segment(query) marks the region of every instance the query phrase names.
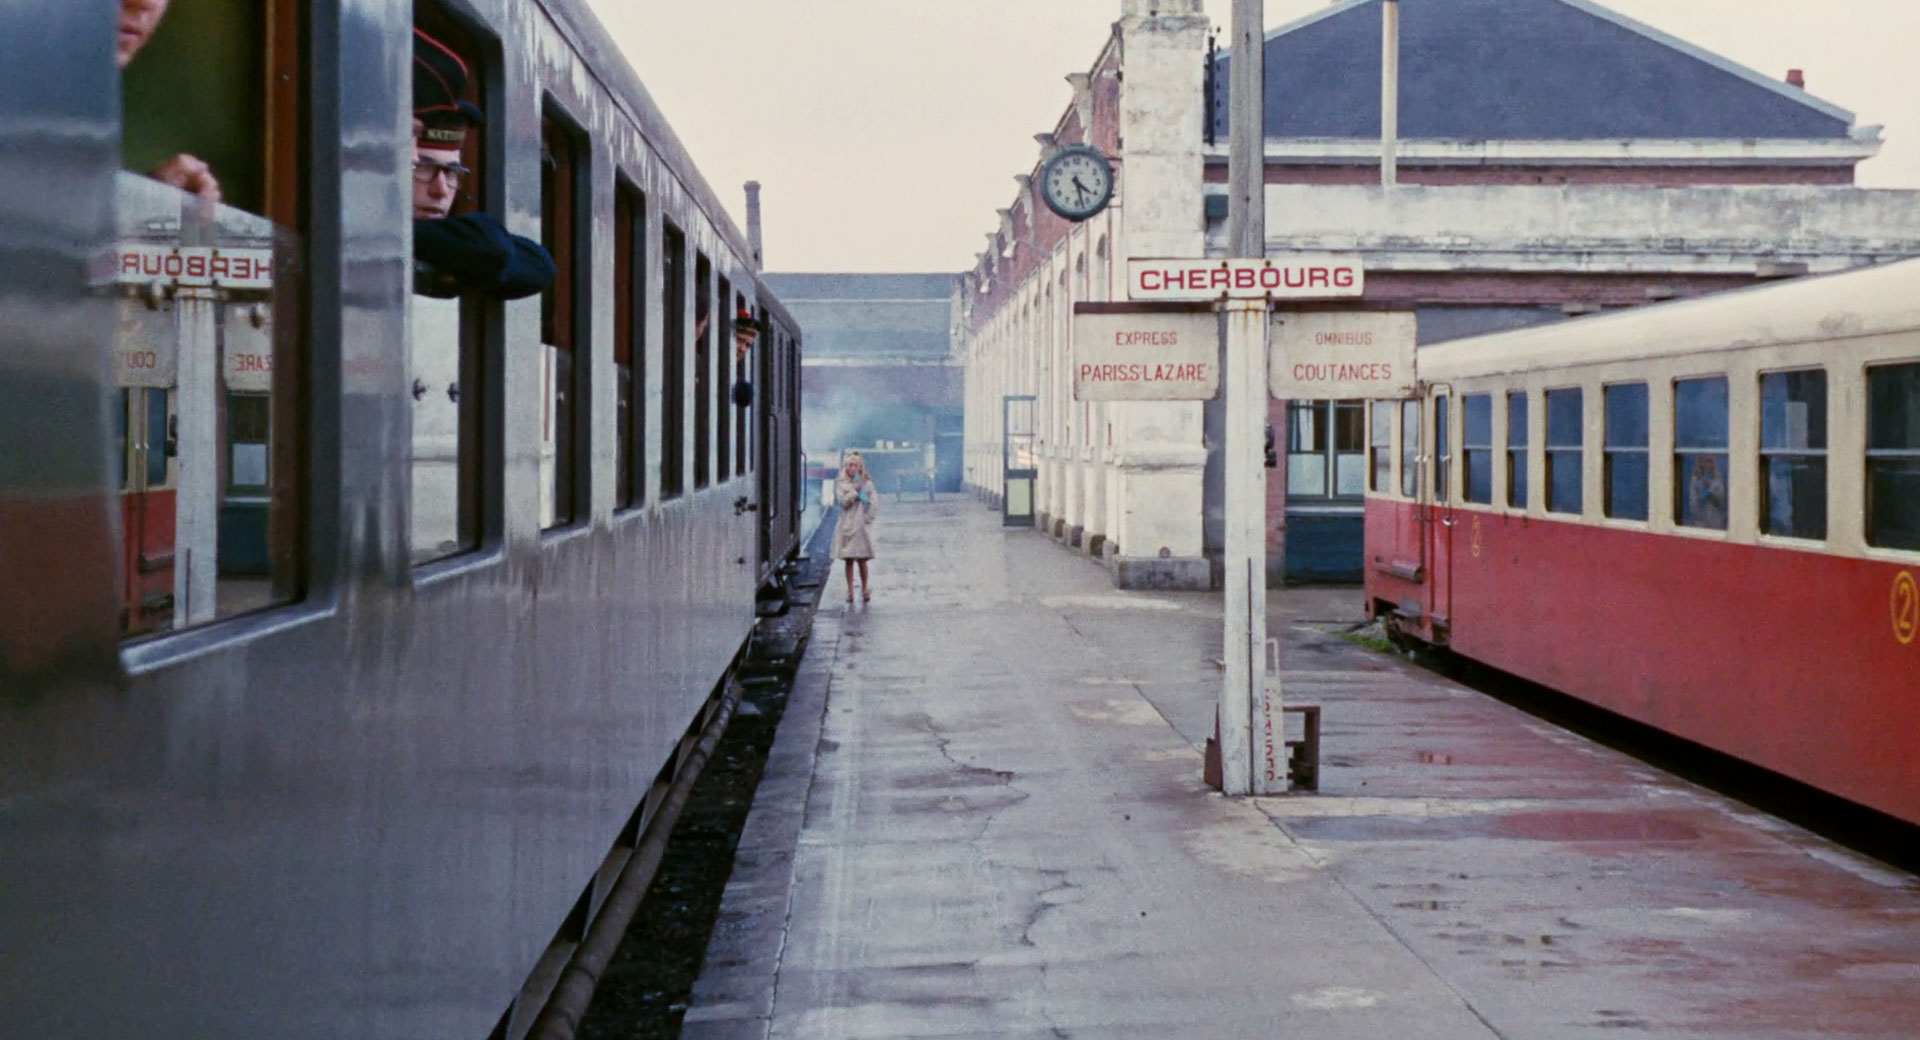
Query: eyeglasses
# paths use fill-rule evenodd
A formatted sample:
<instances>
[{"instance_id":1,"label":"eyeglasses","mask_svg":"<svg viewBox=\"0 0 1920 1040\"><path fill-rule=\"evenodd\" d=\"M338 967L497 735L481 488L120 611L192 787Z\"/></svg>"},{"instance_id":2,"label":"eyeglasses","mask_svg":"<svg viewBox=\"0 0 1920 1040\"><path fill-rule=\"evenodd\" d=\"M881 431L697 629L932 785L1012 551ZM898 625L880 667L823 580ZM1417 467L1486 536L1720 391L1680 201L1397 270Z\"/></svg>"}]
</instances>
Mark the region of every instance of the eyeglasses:
<instances>
[{"instance_id":1,"label":"eyeglasses","mask_svg":"<svg viewBox=\"0 0 1920 1040\"><path fill-rule=\"evenodd\" d=\"M414 182L424 185L429 184L439 175L444 174L451 187L458 188L466 177L473 171L459 163L444 163L429 159L415 158L413 166Z\"/></svg>"}]
</instances>

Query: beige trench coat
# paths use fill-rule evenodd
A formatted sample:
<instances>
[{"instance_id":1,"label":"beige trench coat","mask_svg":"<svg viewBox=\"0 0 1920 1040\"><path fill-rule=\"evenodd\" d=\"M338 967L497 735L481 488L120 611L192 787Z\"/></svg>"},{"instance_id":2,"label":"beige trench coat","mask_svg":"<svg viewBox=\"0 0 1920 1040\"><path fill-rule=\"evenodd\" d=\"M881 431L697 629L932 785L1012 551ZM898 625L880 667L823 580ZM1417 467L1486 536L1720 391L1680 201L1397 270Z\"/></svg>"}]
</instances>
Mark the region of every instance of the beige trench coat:
<instances>
[{"instance_id":1,"label":"beige trench coat","mask_svg":"<svg viewBox=\"0 0 1920 1040\"><path fill-rule=\"evenodd\" d=\"M840 512L832 542L833 557L839 559L871 559L875 556L872 536L873 522L879 497L877 489L869 480L866 485L868 502L862 503L859 496L860 486L843 476L836 480L835 490Z\"/></svg>"}]
</instances>

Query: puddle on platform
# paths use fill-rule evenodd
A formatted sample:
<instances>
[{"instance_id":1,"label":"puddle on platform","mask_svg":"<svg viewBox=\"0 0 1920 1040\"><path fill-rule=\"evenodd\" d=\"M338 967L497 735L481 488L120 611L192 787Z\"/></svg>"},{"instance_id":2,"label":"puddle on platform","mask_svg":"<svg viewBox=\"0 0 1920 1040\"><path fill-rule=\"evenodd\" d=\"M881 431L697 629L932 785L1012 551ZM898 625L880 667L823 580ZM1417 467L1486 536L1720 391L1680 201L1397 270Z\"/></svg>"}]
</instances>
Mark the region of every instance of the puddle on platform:
<instances>
[{"instance_id":1,"label":"puddle on platform","mask_svg":"<svg viewBox=\"0 0 1920 1040\"><path fill-rule=\"evenodd\" d=\"M1656 813L1571 812L1532 812L1470 817L1417 819L1354 816L1291 820L1288 828L1304 838L1333 841L1361 841L1454 840L1479 838L1563 842L1667 842L1699 840L1700 831L1672 815Z\"/></svg>"}]
</instances>

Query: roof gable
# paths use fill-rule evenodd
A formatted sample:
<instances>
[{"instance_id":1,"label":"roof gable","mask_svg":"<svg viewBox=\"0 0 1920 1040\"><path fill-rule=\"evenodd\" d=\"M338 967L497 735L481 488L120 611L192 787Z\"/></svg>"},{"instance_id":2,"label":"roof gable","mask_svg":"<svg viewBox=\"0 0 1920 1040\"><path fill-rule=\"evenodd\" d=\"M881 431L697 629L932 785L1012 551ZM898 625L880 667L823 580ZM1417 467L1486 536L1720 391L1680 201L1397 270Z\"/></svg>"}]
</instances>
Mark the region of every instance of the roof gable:
<instances>
[{"instance_id":1,"label":"roof gable","mask_svg":"<svg viewBox=\"0 0 1920 1040\"><path fill-rule=\"evenodd\" d=\"M1846 138L1853 114L1585 0L1401 0L1400 135L1406 138L1469 140L1713 139L1797 139ZM1381 38L1379 0L1352 0L1268 34L1266 44L1266 133L1269 138L1363 138L1379 136ZM1228 74L1222 66L1214 121L1217 135L1226 133Z\"/></svg>"}]
</instances>

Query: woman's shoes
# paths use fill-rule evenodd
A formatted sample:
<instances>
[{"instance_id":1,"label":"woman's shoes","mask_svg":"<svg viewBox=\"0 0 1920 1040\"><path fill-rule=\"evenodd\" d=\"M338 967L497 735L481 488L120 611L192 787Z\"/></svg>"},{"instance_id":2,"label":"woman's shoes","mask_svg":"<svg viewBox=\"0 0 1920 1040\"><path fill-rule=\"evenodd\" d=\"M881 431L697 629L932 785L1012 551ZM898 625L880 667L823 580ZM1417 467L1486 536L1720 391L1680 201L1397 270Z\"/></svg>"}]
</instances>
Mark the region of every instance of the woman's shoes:
<instances>
[{"instance_id":1,"label":"woman's shoes","mask_svg":"<svg viewBox=\"0 0 1920 1040\"><path fill-rule=\"evenodd\" d=\"M861 594L862 603L870 601L871 597L870 591L864 588L863 587Z\"/></svg>"},{"instance_id":2,"label":"woman's shoes","mask_svg":"<svg viewBox=\"0 0 1920 1040\"><path fill-rule=\"evenodd\" d=\"M849 604L853 603L854 599L853 593L850 589L847 594L845 602Z\"/></svg>"}]
</instances>

